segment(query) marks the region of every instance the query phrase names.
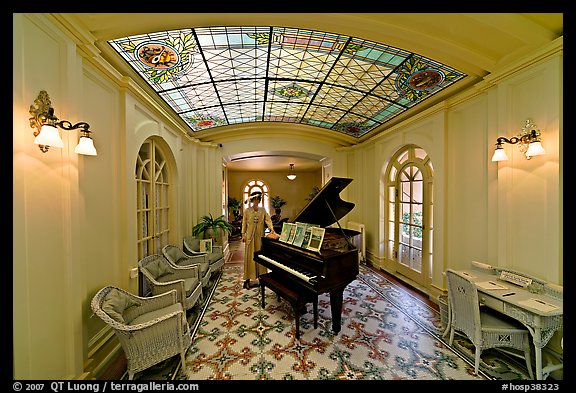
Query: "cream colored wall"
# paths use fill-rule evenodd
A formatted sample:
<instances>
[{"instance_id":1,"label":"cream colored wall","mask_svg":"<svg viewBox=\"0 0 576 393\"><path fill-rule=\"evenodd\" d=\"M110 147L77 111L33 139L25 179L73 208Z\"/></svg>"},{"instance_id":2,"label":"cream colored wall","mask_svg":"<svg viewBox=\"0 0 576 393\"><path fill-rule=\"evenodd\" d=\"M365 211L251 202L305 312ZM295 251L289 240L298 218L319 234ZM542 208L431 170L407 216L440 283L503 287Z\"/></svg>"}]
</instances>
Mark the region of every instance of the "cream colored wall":
<instances>
[{"instance_id":1,"label":"cream colored wall","mask_svg":"<svg viewBox=\"0 0 576 393\"><path fill-rule=\"evenodd\" d=\"M347 154L339 150L339 145L329 140L318 140L314 138L314 130L308 126L275 124L273 133L283 135L278 137L268 136L262 137L254 134L254 131L249 128L245 130L239 127L237 132L238 140L228 140L222 143L221 153L225 156L232 156L239 153L278 150L313 154L318 157L325 157L330 163L330 176L347 177ZM261 176L263 180L269 181L271 196L278 195L282 196L288 203L283 207L282 217L294 218L307 203L305 199L312 190L313 185L323 185L322 176L322 170L311 172L300 172L296 166L295 171L298 176L296 180L290 182L286 177L286 173L251 173L228 171L228 190L231 196L236 196L240 201L242 198L240 192L246 181L256 176ZM340 195L345 201L348 194L356 185L353 181ZM295 134L301 134L301 137L294 137Z\"/></svg>"},{"instance_id":2,"label":"cream colored wall","mask_svg":"<svg viewBox=\"0 0 576 393\"><path fill-rule=\"evenodd\" d=\"M314 186L321 186L321 170L311 172L297 172L297 178L291 181L286 178L286 173L228 171L229 187L229 194L244 203L242 192L244 187L248 181L256 179L264 181L269 187L271 197L278 195L282 197L287 203L282 208L281 218L288 218L291 222L307 203L306 199ZM273 209L270 205L270 215L275 214Z\"/></svg>"},{"instance_id":3,"label":"cream colored wall","mask_svg":"<svg viewBox=\"0 0 576 393\"><path fill-rule=\"evenodd\" d=\"M184 135L184 131L138 88L85 47L77 46L43 15L13 14L13 375L15 379L65 379L82 378L99 343L105 341L107 332L96 318L90 318L89 300L100 287L111 284L135 291L138 283L129 277L129 270L137 265L134 170L139 149L145 138L156 137L165 147L175 176L173 242L188 234L201 215L222 212L222 157L246 151L281 150L301 151L327 157L332 163L325 172L355 179L340 196L357 204L348 219L367 224L369 257L379 265L389 267L382 248L380 178L390 156L405 143L416 143L431 155L435 171L434 268L430 288L431 292L444 290L442 271L447 267L463 267L473 258L500 266L511 266L562 285L562 161L560 156L562 133L562 80L560 52L549 50L544 62L489 78L466 94L395 126L389 133L351 149L323 137L317 142L307 129L294 125L280 127L282 136L250 137L250 133L240 133L240 140L222 142L224 147L200 142ZM28 109L41 89L48 90L57 116L65 120L90 122L98 157L79 156L73 153L78 134L63 133L65 148L42 153L33 142ZM497 164L489 161L497 135L513 136L528 116L541 128L547 155L526 161L508 147L509 162ZM291 129L297 136L311 135L306 139L291 137Z\"/></svg>"},{"instance_id":4,"label":"cream colored wall","mask_svg":"<svg viewBox=\"0 0 576 393\"><path fill-rule=\"evenodd\" d=\"M390 272L395 272L395 267L393 261L387 260L386 255L387 238L384 212L386 207L383 198L383 174L390 159L400 148L408 144L415 144L426 150L433 163L435 176L434 181L434 260L444 260L444 237L441 229L444 225L444 213L445 205L441 198L437 197L438 193L442 196L444 185L444 164L445 148L444 144L445 134L445 123L444 116L436 111L430 110L427 114L414 119L406 125L397 128L394 133L380 137L350 152L349 163L349 172L352 177L360 179L363 186L361 191L356 193L351 200L357 204L350 217L352 221L360 222L366 224L366 241L367 255L370 262ZM440 273L444 270L441 265L435 264L435 269L439 269Z\"/></svg>"},{"instance_id":5,"label":"cream colored wall","mask_svg":"<svg viewBox=\"0 0 576 393\"><path fill-rule=\"evenodd\" d=\"M53 149L43 154L33 142L33 131L30 127L28 110L41 89L47 90L60 117L82 119L86 112L83 103L86 91L80 87L83 83L80 57L76 55L75 47L50 25L37 18L23 18L15 14L13 18L14 39L13 105L13 311L14 377L18 379L43 379L70 378L79 374L83 367L85 342L82 322L89 313L85 308L86 289L84 277L89 273L86 262L94 260L91 255L104 245L114 248L116 243L111 232L90 240L90 228L80 229L87 215L84 175L94 173L94 161L71 154L78 139L64 135L64 149ZM108 257L111 263L118 260L117 254Z\"/></svg>"},{"instance_id":6,"label":"cream colored wall","mask_svg":"<svg viewBox=\"0 0 576 393\"><path fill-rule=\"evenodd\" d=\"M542 143L546 150L546 155L526 160L518 150L508 149L509 160L498 164L496 178L491 177L489 187L497 187L497 233L497 265L510 267L521 270L554 283L563 284L562 245L561 219L562 215L561 194L561 168L560 149L561 127L561 92L562 82L561 73L562 57L554 56L548 61L533 67L498 84L497 91L497 107L510 109L498 118L497 128L501 130L517 129L523 125L524 119L530 118L542 132Z\"/></svg>"},{"instance_id":7,"label":"cream colored wall","mask_svg":"<svg viewBox=\"0 0 576 393\"><path fill-rule=\"evenodd\" d=\"M387 271L395 272L394 262L386 259L383 191L380 181L389 159L403 145L413 143L425 149L430 156L434 167L434 263L431 280L426 289L433 299L446 288L443 273L446 268L465 268L474 260L502 267L510 267L561 285L563 281L561 172L560 146L561 134L561 45L557 42L544 50L550 54L547 59L530 67L520 66L504 78L494 78L445 103L438 105L402 123L391 132L349 150L348 167L350 175L364 185L353 190L352 200L357 206L351 214L351 220L366 223L368 259ZM509 161L497 163L491 161L496 139L500 136L512 137L520 132L527 118L531 119L543 133L541 141L548 154L528 160L513 146L507 145Z\"/></svg>"},{"instance_id":8,"label":"cream colored wall","mask_svg":"<svg viewBox=\"0 0 576 393\"><path fill-rule=\"evenodd\" d=\"M83 378L85 369L99 373L98 364L91 364L100 345L112 334L98 318L91 318L90 301L97 290L107 285L116 285L137 294L137 279L130 278L130 270L137 267L136 188L134 177L139 148L147 138L155 138L161 145L171 167L173 185L171 242L179 245L183 236L190 233L200 216L209 212L216 214L222 210L221 177L221 157L215 144L202 143L184 135L153 102L143 99L140 90L99 59L84 58L72 41L55 28L44 15L14 14L14 72L13 137L14 141L13 264L14 299L13 303L14 361L14 379L64 379ZM66 147L42 153L33 142L33 131L30 127L28 109L41 90L47 90L57 117L75 122L85 121L90 124L98 157L78 156L73 151L78 139L77 132L61 132Z\"/></svg>"}]
</instances>

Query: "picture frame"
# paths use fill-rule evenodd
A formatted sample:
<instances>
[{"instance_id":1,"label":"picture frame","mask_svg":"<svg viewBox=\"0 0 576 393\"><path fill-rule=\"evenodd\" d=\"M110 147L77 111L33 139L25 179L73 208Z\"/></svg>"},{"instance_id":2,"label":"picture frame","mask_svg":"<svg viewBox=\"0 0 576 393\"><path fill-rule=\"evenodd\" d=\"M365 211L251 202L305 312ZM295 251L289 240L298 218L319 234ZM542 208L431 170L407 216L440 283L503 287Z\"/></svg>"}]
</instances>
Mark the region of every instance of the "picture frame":
<instances>
[{"instance_id":1,"label":"picture frame","mask_svg":"<svg viewBox=\"0 0 576 393\"><path fill-rule=\"evenodd\" d=\"M325 232L325 229L320 227L313 227L312 226L311 231L310 239L306 247L307 249L318 252L320 251Z\"/></svg>"},{"instance_id":2,"label":"picture frame","mask_svg":"<svg viewBox=\"0 0 576 393\"><path fill-rule=\"evenodd\" d=\"M201 252L208 253L212 253L212 239L202 239L201 241L200 239L200 244L199 251Z\"/></svg>"},{"instance_id":3,"label":"picture frame","mask_svg":"<svg viewBox=\"0 0 576 393\"><path fill-rule=\"evenodd\" d=\"M303 248L307 248L307 246L309 243L311 235L311 228L313 227L308 225L306 228L302 245Z\"/></svg>"},{"instance_id":4,"label":"picture frame","mask_svg":"<svg viewBox=\"0 0 576 393\"><path fill-rule=\"evenodd\" d=\"M283 242L287 242L291 232L291 229L294 224L285 222L284 221L283 225L279 240L279 241Z\"/></svg>"},{"instance_id":5,"label":"picture frame","mask_svg":"<svg viewBox=\"0 0 576 393\"><path fill-rule=\"evenodd\" d=\"M291 223L290 226L290 231L286 242L290 244L292 244L293 243L296 232L297 225L293 223Z\"/></svg>"},{"instance_id":6,"label":"picture frame","mask_svg":"<svg viewBox=\"0 0 576 393\"><path fill-rule=\"evenodd\" d=\"M296 223L296 228L294 238L292 245L299 247L302 247L307 225L304 223Z\"/></svg>"}]
</instances>

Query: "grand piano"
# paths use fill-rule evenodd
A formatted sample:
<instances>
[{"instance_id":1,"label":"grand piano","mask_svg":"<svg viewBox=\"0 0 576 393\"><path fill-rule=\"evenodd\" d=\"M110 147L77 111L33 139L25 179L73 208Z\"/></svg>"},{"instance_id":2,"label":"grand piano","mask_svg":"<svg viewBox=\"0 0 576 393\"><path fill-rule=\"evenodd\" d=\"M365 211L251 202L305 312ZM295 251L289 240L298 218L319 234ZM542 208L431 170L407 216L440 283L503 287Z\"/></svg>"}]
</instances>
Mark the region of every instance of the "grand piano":
<instances>
[{"instance_id":1,"label":"grand piano","mask_svg":"<svg viewBox=\"0 0 576 393\"><path fill-rule=\"evenodd\" d=\"M311 292L317 296L324 293L329 293L332 319L332 330L337 335L341 328L341 316L343 300L343 294L345 287L355 279L359 272L359 256L358 249L353 245L352 240L355 236L359 236L360 232L341 227L338 221L352 210L355 205L340 198L339 193L353 180L348 178L332 177L308 204L298 214L292 222L315 224L325 229L324 241L319 251L315 252L305 248L296 246L273 238L263 237L261 250L254 252L254 260L265 267L282 280L284 285L296 292L309 293ZM336 222L338 227L328 227Z\"/></svg>"}]
</instances>

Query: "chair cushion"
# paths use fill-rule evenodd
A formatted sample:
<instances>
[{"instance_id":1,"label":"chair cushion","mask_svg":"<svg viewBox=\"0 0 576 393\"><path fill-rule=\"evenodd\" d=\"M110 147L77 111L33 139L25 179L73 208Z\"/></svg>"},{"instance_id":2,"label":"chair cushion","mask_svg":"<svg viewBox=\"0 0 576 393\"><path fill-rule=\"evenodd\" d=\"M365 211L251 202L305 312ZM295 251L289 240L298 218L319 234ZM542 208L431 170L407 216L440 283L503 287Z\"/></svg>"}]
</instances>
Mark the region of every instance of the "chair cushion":
<instances>
[{"instance_id":1,"label":"chair cushion","mask_svg":"<svg viewBox=\"0 0 576 393\"><path fill-rule=\"evenodd\" d=\"M199 252L200 248L200 239L194 238L187 240L187 246L191 248L191 250Z\"/></svg>"},{"instance_id":2,"label":"chair cushion","mask_svg":"<svg viewBox=\"0 0 576 393\"><path fill-rule=\"evenodd\" d=\"M171 282L177 280L173 277L173 273L172 273L161 276L156 280L161 283L166 283Z\"/></svg>"},{"instance_id":3,"label":"chair cushion","mask_svg":"<svg viewBox=\"0 0 576 393\"><path fill-rule=\"evenodd\" d=\"M174 312L183 310L181 303L176 303L169 306L155 310L149 312L141 315L133 319L128 325L135 325L151 321L164 315Z\"/></svg>"},{"instance_id":4,"label":"chair cushion","mask_svg":"<svg viewBox=\"0 0 576 393\"><path fill-rule=\"evenodd\" d=\"M179 266L188 264L187 262L188 258L189 257L177 248L175 247L169 247L166 252L170 258L170 259L174 264L179 265Z\"/></svg>"},{"instance_id":5,"label":"chair cushion","mask_svg":"<svg viewBox=\"0 0 576 393\"><path fill-rule=\"evenodd\" d=\"M126 323L124 316L124 311L130 307L134 306L138 306L141 304L126 294L116 289L111 289L105 296L103 299L101 309L105 312L112 318L118 322L122 323Z\"/></svg>"},{"instance_id":6,"label":"chair cushion","mask_svg":"<svg viewBox=\"0 0 576 393\"><path fill-rule=\"evenodd\" d=\"M209 263L212 264L223 258L223 256L221 252L218 252L214 253L209 253L208 255Z\"/></svg>"},{"instance_id":7,"label":"chair cushion","mask_svg":"<svg viewBox=\"0 0 576 393\"><path fill-rule=\"evenodd\" d=\"M160 259L157 259L152 262L148 263L145 267L156 280L167 275L171 274L172 272L168 266Z\"/></svg>"},{"instance_id":8,"label":"chair cushion","mask_svg":"<svg viewBox=\"0 0 576 393\"><path fill-rule=\"evenodd\" d=\"M179 266L183 266L190 265L190 262L188 257L186 256L185 256L178 258L175 262L175 264Z\"/></svg>"}]
</instances>

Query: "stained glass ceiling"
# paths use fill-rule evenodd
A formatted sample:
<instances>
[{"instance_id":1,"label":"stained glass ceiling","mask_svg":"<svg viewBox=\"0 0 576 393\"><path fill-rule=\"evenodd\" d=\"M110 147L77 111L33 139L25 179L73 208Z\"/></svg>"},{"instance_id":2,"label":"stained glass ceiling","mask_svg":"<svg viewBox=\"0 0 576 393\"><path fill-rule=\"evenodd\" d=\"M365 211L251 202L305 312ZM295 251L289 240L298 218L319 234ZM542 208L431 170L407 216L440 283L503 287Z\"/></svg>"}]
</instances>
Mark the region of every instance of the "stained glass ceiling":
<instances>
[{"instance_id":1,"label":"stained glass ceiling","mask_svg":"<svg viewBox=\"0 0 576 393\"><path fill-rule=\"evenodd\" d=\"M463 78L465 74L446 65L412 52L355 37L325 32L282 27L207 27L167 31L132 36L113 40L108 42L187 124L193 132L246 122L284 122L308 124L359 138Z\"/></svg>"}]
</instances>

